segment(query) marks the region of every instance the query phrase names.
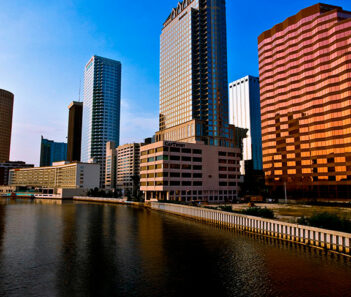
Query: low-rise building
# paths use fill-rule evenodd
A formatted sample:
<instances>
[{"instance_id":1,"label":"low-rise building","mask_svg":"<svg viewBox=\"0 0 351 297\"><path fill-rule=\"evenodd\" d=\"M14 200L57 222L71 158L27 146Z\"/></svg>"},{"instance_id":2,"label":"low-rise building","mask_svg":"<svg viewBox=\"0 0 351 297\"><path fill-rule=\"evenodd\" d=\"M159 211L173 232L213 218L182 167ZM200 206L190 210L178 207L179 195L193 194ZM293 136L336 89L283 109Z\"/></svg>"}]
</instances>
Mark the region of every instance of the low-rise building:
<instances>
[{"instance_id":1,"label":"low-rise building","mask_svg":"<svg viewBox=\"0 0 351 297\"><path fill-rule=\"evenodd\" d=\"M9 162L0 163L0 185L3 186L1 185L7 186L9 181L9 172L11 169L22 168L32 168L35 166L32 164L26 164L25 162L21 161L7 161Z\"/></svg>"},{"instance_id":2,"label":"low-rise building","mask_svg":"<svg viewBox=\"0 0 351 297\"><path fill-rule=\"evenodd\" d=\"M82 194L93 188L99 187L100 181L100 168L98 164L90 163L80 163L76 162L72 163L68 163L64 161L55 163L50 167L40 167L16 169L10 170L10 180L9 184L12 186L34 188L37 193L42 193L50 195L54 195L54 198L64 198L67 196L72 196L76 194Z\"/></svg>"},{"instance_id":3,"label":"low-rise building","mask_svg":"<svg viewBox=\"0 0 351 297\"><path fill-rule=\"evenodd\" d=\"M141 191L143 191L145 196L145 201L157 201L172 200L189 202L194 201L223 202L236 200L238 197L240 174L241 149L206 145L201 142L195 143L188 143L161 141L148 145L141 146L140 175Z\"/></svg>"},{"instance_id":4,"label":"low-rise building","mask_svg":"<svg viewBox=\"0 0 351 297\"><path fill-rule=\"evenodd\" d=\"M117 172L116 176L117 180L117 188L121 189L125 195L127 192L132 193L135 186L136 186L135 182L136 182L135 178L139 177L140 167L140 143L134 143L130 144L127 144L117 147Z\"/></svg>"}]
</instances>

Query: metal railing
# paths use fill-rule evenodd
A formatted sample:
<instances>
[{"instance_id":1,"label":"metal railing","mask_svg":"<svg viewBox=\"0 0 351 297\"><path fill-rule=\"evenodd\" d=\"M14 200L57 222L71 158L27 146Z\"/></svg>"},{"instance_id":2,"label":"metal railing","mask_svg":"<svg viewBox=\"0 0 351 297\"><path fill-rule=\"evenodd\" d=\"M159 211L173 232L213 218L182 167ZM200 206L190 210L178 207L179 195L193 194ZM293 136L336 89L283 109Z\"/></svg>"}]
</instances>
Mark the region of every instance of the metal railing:
<instances>
[{"instance_id":1,"label":"metal railing","mask_svg":"<svg viewBox=\"0 0 351 297\"><path fill-rule=\"evenodd\" d=\"M195 207L165 203L151 202L149 206L153 209L175 214L214 224L225 227L263 235L320 248L327 250L341 253L351 255L351 234L347 233L312 227L289 223L268 219L215 210L199 207Z\"/></svg>"}]
</instances>

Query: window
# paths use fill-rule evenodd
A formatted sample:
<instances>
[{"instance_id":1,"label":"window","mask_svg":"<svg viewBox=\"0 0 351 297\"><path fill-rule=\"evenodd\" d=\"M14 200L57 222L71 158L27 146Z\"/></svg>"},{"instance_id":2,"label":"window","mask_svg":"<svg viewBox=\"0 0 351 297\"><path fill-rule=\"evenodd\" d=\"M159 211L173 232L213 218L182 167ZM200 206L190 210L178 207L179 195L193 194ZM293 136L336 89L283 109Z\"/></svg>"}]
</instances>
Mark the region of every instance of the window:
<instances>
[{"instance_id":1,"label":"window","mask_svg":"<svg viewBox=\"0 0 351 297\"><path fill-rule=\"evenodd\" d=\"M194 173L193 176L195 178L202 178L202 173Z\"/></svg>"},{"instance_id":2,"label":"window","mask_svg":"<svg viewBox=\"0 0 351 297\"><path fill-rule=\"evenodd\" d=\"M219 178L222 179L226 179L227 177L227 175L225 174L219 174Z\"/></svg>"},{"instance_id":3,"label":"window","mask_svg":"<svg viewBox=\"0 0 351 297\"><path fill-rule=\"evenodd\" d=\"M191 161L191 157L183 156L182 157L182 161Z\"/></svg>"},{"instance_id":4,"label":"window","mask_svg":"<svg viewBox=\"0 0 351 297\"><path fill-rule=\"evenodd\" d=\"M181 160L180 159L180 156L175 156L171 155L170 158L170 160L177 161Z\"/></svg>"},{"instance_id":5,"label":"window","mask_svg":"<svg viewBox=\"0 0 351 297\"><path fill-rule=\"evenodd\" d=\"M164 160L168 160L169 159L167 155L160 155L162 156L157 156L156 159L156 161Z\"/></svg>"},{"instance_id":6,"label":"window","mask_svg":"<svg viewBox=\"0 0 351 297\"><path fill-rule=\"evenodd\" d=\"M191 184L191 181L182 181L182 186L191 186L192 182Z\"/></svg>"},{"instance_id":7,"label":"window","mask_svg":"<svg viewBox=\"0 0 351 297\"><path fill-rule=\"evenodd\" d=\"M178 164L170 164L170 169L180 169L180 165Z\"/></svg>"},{"instance_id":8,"label":"window","mask_svg":"<svg viewBox=\"0 0 351 297\"><path fill-rule=\"evenodd\" d=\"M202 154L202 150L196 149L194 149L193 152L193 154Z\"/></svg>"},{"instance_id":9,"label":"window","mask_svg":"<svg viewBox=\"0 0 351 297\"><path fill-rule=\"evenodd\" d=\"M189 170L191 170L191 165L186 164L182 164L182 169Z\"/></svg>"},{"instance_id":10,"label":"window","mask_svg":"<svg viewBox=\"0 0 351 297\"><path fill-rule=\"evenodd\" d=\"M226 160L224 159L219 159L219 163L222 164L226 164Z\"/></svg>"},{"instance_id":11,"label":"window","mask_svg":"<svg viewBox=\"0 0 351 297\"><path fill-rule=\"evenodd\" d=\"M171 172L170 175L170 177L180 177L180 173L178 172Z\"/></svg>"},{"instance_id":12,"label":"window","mask_svg":"<svg viewBox=\"0 0 351 297\"><path fill-rule=\"evenodd\" d=\"M221 156L226 156L226 152L220 152L222 151L218 152L218 155Z\"/></svg>"},{"instance_id":13,"label":"window","mask_svg":"<svg viewBox=\"0 0 351 297\"><path fill-rule=\"evenodd\" d=\"M202 186L202 181L194 181L193 184L193 186Z\"/></svg>"},{"instance_id":14,"label":"window","mask_svg":"<svg viewBox=\"0 0 351 297\"><path fill-rule=\"evenodd\" d=\"M228 157L235 157L235 153L229 152L228 153Z\"/></svg>"},{"instance_id":15,"label":"window","mask_svg":"<svg viewBox=\"0 0 351 297\"><path fill-rule=\"evenodd\" d=\"M219 182L219 186L227 186L227 182Z\"/></svg>"},{"instance_id":16,"label":"window","mask_svg":"<svg viewBox=\"0 0 351 297\"><path fill-rule=\"evenodd\" d=\"M170 152L180 152L180 149L175 147L171 147L170 150Z\"/></svg>"},{"instance_id":17,"label":"window","mask_svg":"<svg viewBox=\"0 0 351 297\"><path fill-rule=\"evenodd\" d=\"M193 168L193 170L202 170L202 166L198 165L194 165Z\"/></svg>"},{"instance_id":18,"label":"window","mask_svg":"<svg viewBox=\"0 0 351 297\"><path fill-rule=\"evenodd\" d=\"M227 171L227 168L225 167L219 167L219 171Z\"/></svg>"},{"instance_id":19,"label":"window","mask_svg":"<svg viewBox=\"0 0 351 297\"><path fill-rule=\"evenodd\" d=\"M170 181L170 186L179 186L180 185L180 181Z\"/></svg>"},{"instance_id":20,"label":"window","mask_svg":"<svg viewBox=\"0 0 351 297\"><path fill-rule=\"evenodd\" d=\"M182 153L189 153L190 154L191 153L191 149L185 148L183 148L182 151Z\"/></svg>"},{"instance_id":21,"label":"window","mask_svg":"<svg viewBox=\"0 0 351 297\"><path fill-rule=\"evenodd\" d=\"M191 173L182 173L182 177L185 178L191 178Z\"/></svg>"},{"instance_id":22,"label":"window","mask_svg":"<svg viewBox=\"0 0 351 297\"><path fill-rule=\"evenodd\" d=\"M193 162L202 162L202 158L197 157L193 157Z\"/></svg>"}]
</instances>

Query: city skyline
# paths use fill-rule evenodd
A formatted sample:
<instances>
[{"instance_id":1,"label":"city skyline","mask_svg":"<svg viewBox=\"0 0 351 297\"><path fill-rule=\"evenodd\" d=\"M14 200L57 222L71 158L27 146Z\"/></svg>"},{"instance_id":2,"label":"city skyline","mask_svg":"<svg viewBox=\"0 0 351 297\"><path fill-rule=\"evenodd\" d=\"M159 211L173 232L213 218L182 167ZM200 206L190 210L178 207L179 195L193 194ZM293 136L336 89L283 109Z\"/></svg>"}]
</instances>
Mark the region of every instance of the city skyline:
<instances>
[{"instance_id":1,"label":"city skyline","mask_svg":"<svg viewBox=\"0 0 351 297\"><path fill-rule=\"evenodd\" d=\"M5 4L0 14L0 19L7 23L6 30L0 30L0 35L4 41L0 46L2 54L0 58L0 81L4 82L1 87L15 94L14 115L11 154L11 160L21 160L38 165L40 146L31 140L44 134L59 141L66 141L67 127L67 104L79 96L79 83L83 87L82 69L91 55L95 54L119 60L123 63L126 74L122 84L121 144L133 141L140 141L158 128L158 94L159 58L158 54L160 29L159 20L164 20L164 15L174 7L174 1L170 0L157 3L155 20L146 17L146 3L142 3L133 13L136 24L130 27L127 35L122 29L131 22L131 17L121 16L112 20L110 9L95 9L91 3L65 2L60 3L36 1L27 5L18 1ZM258 35L303 8L316 3L316 1L299 1L281 4L278 0L263 4L257 1L252 1L257 5L227 2L228 44L228 79L232 81L248 74L258 75L257 40ZM345 1L336 0L327 3L341 6L346 10L350 10L351 5ZM121 15L129 8L128 4L118 4ZM89 47L80 45L82 40L91 42ZM15 12L19 14L20 18L10 19ZM244 33L239 33L240 23L244 28ZM31 52L40 51L40 58ZM255 23L250 23L248 18L256 19ZM134 89L136 81L140 87ZM141 52L139 44L144 44ZM79 98L83 101L83 91ZM14 41L11 36L16 36Z\"/></svg>"}]
</instances>

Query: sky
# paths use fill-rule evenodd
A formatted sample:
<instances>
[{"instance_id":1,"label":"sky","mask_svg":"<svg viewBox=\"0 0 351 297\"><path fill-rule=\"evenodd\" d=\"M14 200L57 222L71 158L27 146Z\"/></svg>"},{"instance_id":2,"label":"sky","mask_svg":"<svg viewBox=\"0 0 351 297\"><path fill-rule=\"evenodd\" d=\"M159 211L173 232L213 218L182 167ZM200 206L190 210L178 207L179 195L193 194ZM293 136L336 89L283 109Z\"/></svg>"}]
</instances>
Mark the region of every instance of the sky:
<instances>
[{"instance_id":1,"label":"sky","mask_svg":"<svg viewBox=\"0 0 351 297\"><path fill-rule=\"evenodd\" d=\"M113 0L0 0L0 88L10 91L15 94L14 112L11 151L11 160L19 160L38 165L40 157L40 136L61 142L66 141L68 120L68 104L74 100L83 100L83 83L84 67L93 54L122 61L121 144L140 141L151 136L158 130L159 88L159 41L162 25L177 2L173 0L156 0L152 1L138 0L131 1ZM257 36L304 8L318 2L309 0L253 0L249 1L227 0L228 78L230 82L250 74L258 77ZM332 0L323 2L340 6L351 11L351 0Z\"/></svg>"}]
</instances>

